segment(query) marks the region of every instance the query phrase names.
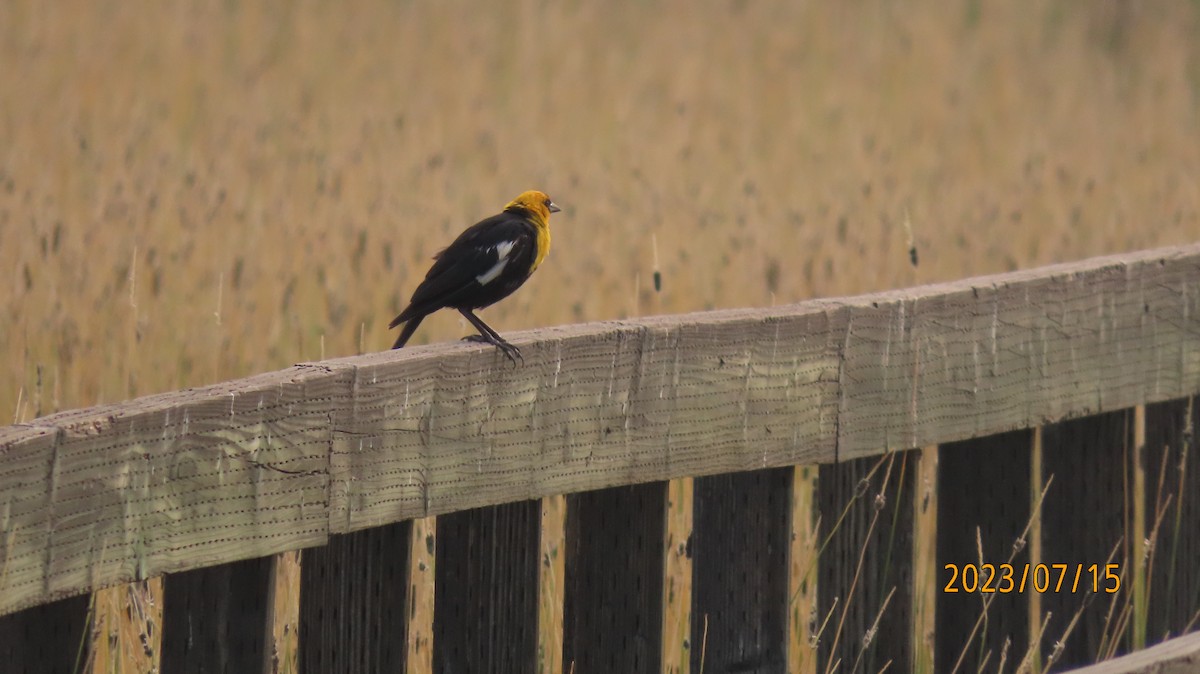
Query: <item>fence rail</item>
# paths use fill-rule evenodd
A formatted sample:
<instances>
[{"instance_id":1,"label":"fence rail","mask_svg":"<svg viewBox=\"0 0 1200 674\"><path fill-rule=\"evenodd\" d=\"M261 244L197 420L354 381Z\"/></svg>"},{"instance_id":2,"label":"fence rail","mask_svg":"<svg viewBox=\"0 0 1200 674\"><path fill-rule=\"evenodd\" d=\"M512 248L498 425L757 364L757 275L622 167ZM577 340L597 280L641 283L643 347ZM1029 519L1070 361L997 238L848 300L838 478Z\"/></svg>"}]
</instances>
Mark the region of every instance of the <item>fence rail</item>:
<instances>
[{"instance_id":1,"label":"fence rail","mask_svg":"<svg viewBox=\"0 0 1200 674\"><path fill-rule=\"evenodd\" d=\"M662 590L663 523L645 514L669 508L664 480L696 478L695 538L687 543L694 561L691 615L759 615L751 630L757 646L745 646L745 626L694 622L687 649L704 640L708 662L776 672L803 620L788 600L789 540L797 529L794 466L821 466L816 511L845 523L825 543L816 591L850 590L867 607L888 603L861 595L904 585L888 618L844 612L839 620L896 632L907 665L920 661L909 618L901 615L920 603L909 578L859 578L863 541L886 534L893 551L912 544L917 455L902 450L943 445L938 478L938 532L954 528L954 508L973 509L991 548L1017 537L1039 495L1030 476L1048 468L1064 486L1045 496L1063 521L1041 523L1048 555L1099 563L1116 541L1107 534L1147 526L1144 505L1104 506L1142 460L1128 453L1149 435L1177 451L1191 442L1192 397L1200 392L1200 245L1189 245L886 293L754 310L723 311L551 328L512 335L526 359L516 368L488 347L447 344L313 363L222 384L63 413L0 430L0 616L122 582L199 570L308 547L304 596L325 594L310 573L344 574L360 548L406 538L408 521L439 514L438 571L453 583L513 589L536 577L539 498L570 493L564 649L572 662L600 662L611 653L598 634L621 634L623 617L658 617L640 594L624 594L625 613L597 615L600 587L624 592L627 568L653 592ZM460 657L459 672L506 649L523 658L531 636L510 639L434 627L444 663ZM1200 542L1185 530L1171 585L1184 612L1200 584ZM849 508L866 484L883 496L895 524L883 528L870 508ZM1071 535L1080 507L1112 515L1101 536ZM514 554L488 569L456 560L501 547ZM520 612L537 605L524 590L488 599ZM637 662L658 661L665 646L654 639L630 650ZM1200 523L1194 498L1176 507L1176 526ZM730 569L753 570L743 591L730 591ZM463 609L438 589L438 612L447 616ZM977 541L964 538L953 551L964 562ZM188 595L200 603L211 589L198 579ZM848 646L821 641L823 662ZM643 537L635 554L620 543L627 534ZM1174 616L1157 637L1183 629ZM848 594L822 594L820 606ZM910 574L911 563L885 567Z\"/></svg>"}]
</instances>

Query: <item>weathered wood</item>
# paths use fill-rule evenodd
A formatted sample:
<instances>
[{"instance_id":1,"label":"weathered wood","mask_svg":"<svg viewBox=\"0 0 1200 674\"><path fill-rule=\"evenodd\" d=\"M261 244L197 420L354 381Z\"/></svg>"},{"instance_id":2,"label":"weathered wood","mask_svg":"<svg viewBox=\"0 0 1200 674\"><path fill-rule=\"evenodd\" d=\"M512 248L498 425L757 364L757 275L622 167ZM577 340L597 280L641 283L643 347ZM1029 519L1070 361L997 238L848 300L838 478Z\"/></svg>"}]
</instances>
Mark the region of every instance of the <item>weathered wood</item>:
<instances>
[{"instance_id":1,"label":"weathered wood","mask_svg":"<svg viewBox=\"0 0 1200 674\"><path fill-rule=\"evenodd\" d=\"M1028 508L1032 515L1027 548L1029 561L1035 574L1038 565L1046 562L1043 548L1042 519L1044 512L1044 498L1051 482L1044 473L1044 427L1040 426L1030 429L1031 434L1030 469L1031 500ZM1035 590L1027 593L1029 624L1026 641L1030 646L1018 662L1029 665L1029 671L1037 672L1044 671L1045 660L1042 656L1041 644L1044 637L1044 627L1047 617L1042 608L1042 594Z\"/></svg>"},{"instance_id":2,"label":"weathered wood","mask_svg":"<svg viewBox=\"0 0 1200 674\"><path fill-rule=\"evenodd\" d=\"M433 674L433 619L435 594L437 517L429 517L412 521L412 533L410 541L409 582L410 597L407 629L408 637L406 670L408 674Z\"/></svg>"},{"instance_id":3,"label":"weathered wood","mask_svg":"<svg viewBox=\"0 0 1200 674\"><path fill-rule=\"evenodd\" d=\"M437 546L433 668L435 672L533 672L536 662L538 606L537 602L540 501L534 500L465 511L439 517L437 524Z\"/></svg>"},{"instance_id":4,"label":"weathered wood","mask_svg":"<svg viewBox=\"0 0 1200 674\"><path fill-rule=\"evenodd\" d=\"M88 658L89 595L81 595L29 608L22 611L0 617L0 670L13 674L74 674L82 670Z\"/></svg>"},{"instance_id":5,"label":"weathered wood","mask_svg":"<svg viewBox=\"0 0 1200 674\"><path fill-rule=\"evenodd\" d=\"M1200 456L1196 450L1194 434L1200 417L1200 407L1193 398L1148 405L1146 409L1146 450L1147 520L1144 526L1148 536L1154 533L1157 515L1161 511L1163 516L1152 542L1153 547L1149 578L1148 644L1168 637L1181 634L1200 611L1200 536L1195 534L1200 531Z\"/></svg>"},{"instance_id":6,"label":"weathered wood","mask_svg":"<svg viewBox=\"0 0 1200 674\"><path fill-rule=\"evenodd\" d=\"M1028 543L1022 536L1030 520L1031 460L1032 432L1026 429L940 446L937 485L939 504L937 528L937 575L931 580L936 586L936 670L950 672L961 656L963 664L959 671L993 671L1004 652L1009 662L1018 662L1027 650L1029 625L1027 592L1020 592L1022 570L1029 560ZM990 581L980 566L991 564L997 575ZM1004 579L1002 564L1011 564L1011 577ZM990 600L984 621L984 600ZM986 594L981 591L985 585L994 591ZM985 661L992 665L980 667Z\"/></svg>"},{"instance_id":7,"label":"weathered wood","mask_svg":"<svg viewBox=\"0 0 1200 674\"><path fill-rule=\"evenodd\" d=\"M1097 258L1081 263L855 298L845 302L849 311L842 376L839 452L842 459L878 453L879 448L918 447L1036 426L1043 423L1190 395L1200 386L1200 292L1196 292L1200 247L1188 246L1166 253Z\"/></svg>"},{"instance_id":8,"label":"weathered wood","mask_svg":"<svg viewBox=\"0 0 1200 674\"><path fill-rule=\"evenodd\" d=\"M783 468L698 478L694 485L693 580L692 591L691 672L725 672L784 673L787 669L788 558L790 546L792 468Z\"/></svg>"},{"instance_id":9,"label":"weathered wood","mask_svg":"<svg viewBox=\"0 0 1200 674\"><path fill-rule=\"evenodd\" d=\"M267 622L272 562L269 556L167 575L164 582L162 652L161 666L162 672L206 674L248 674L271 671L269 663L271 626Z\"/></svg>"},{"instance_id":10,"label":"weathered wood","mask_svg":"<svg viewBox=\"0 0 1200 674\"><path fill-rule=\"evenodd\" d=\"M1125 548L1129 553L1129 563L1124 575L1126 579L1129 599L1128 605L1132 607L1132 614L1126 636L1129 650L1139 650L1147 647L1148 595L1148 552L1147 531L1148 523L1152 518L1146 482L1147 449L1146 405L1137 405L1129 411L1131 427L1128 434L1130 443L1129 460L1130 493L1132 497L1127 504L1126 519L1126 535L1131 543Z\"/></svg>"},{"instance_id":11,"label":"weathered wood","mask_svg":"<svg viewBox=\"0 0 1200 674\"><path fill-rule=\"evenodd\" d=\"M563 613L563 671L576 673L643 672L656 671L662 656L663 574L667 483L659 482L573 494L568 497L566 533L566 589Z\"/></svg>"},{"instance_id":12,"label":"weathered wood","mask_svg":"<svg viewBox=\"0 0 1200 674\"><path fill-rule=\"evenodd\" d=\"M0 520L11 535L0 539L0 557L11 571L0 575L0 613L115 583L279 552L324 542L328 528L327 481L331 406L349 387L344 375L306 366L209 387L54 415L17 429L18 438L0 443Z\"/></svg>"},{"instance_id":13,"label":"weathered wood","mask_svg":"<svg viewBox=\"0 0 1200 674\"><path fill-rule=\"evenodd\" d=\"M1051 568L1050 588L1039 596L1043 613L1051 613L1042 646L1047 657L1051 646L1060 640L1065 643L1054 668L1078 667L1098 660L1102 645L1117 639L1117 655L1129 651L1124 634L1115 634L1110 605L1120 606L1132 586L1130 555L1131 543L1124 534L1128 530L1127 507L1133 497L1129 473L1132 463L1132 412L1127 409L1049 425L1043 428L1043 475L1053 481L1047 492L1042 509L1042 550L1045 564L1066 564L1062 586L1057 585L1061 571ZM1086 569L1098 564L1100 588L1107 584L1103 576L1105 563L1118 563L1122 589L1114 594L1092 591L1093 579ZM1067 636L1068 626L1078 612L1079 620ZM1076 587L1073 578L1081 565L1080 582Z\"/></svg>"},{"instance_id":14,"label":"weathered wood","mask_svg":"<svg viewBox=\"0 0 1200 674\"><path fill-rule=\"evenodd\" d=\"M407 656L407 629L409 581L409 552L412 522L407 521L348 534L331 536L327 545L304 550L301 565L299 657L299 671L317 674L357 674L361 672L404 672Z\"/></svg>"},{"instance_id":15,"label":"weathered wood","mask_svg":"<svg viewBox=\"0 0 1200 674\"><path fill-rule=\"evenodd\" d=\"M421 357L367 356L352 360L357 367L353 413L334 435L334 529L351 530L402 518L437 514L508 501L665 479L834 459L840 313L820 303L769 312L722 312L705 316L702 324L680 317L539 330L539 342L524 350L524 365L515 369L491 347L437 347L441 358ZM514 342L524 347L529 338L514 334Z\"/></svg>"},{"instance_id":16,"label":"weathered wood","mask_svg":"<svg viewBox=\"0 0 1200 674\"><path fill-rule=\"evenodd\" d=\"M537 674L563 674L564 630L564 611L567 592L566 558L568 553L566 534L568 506L566 494L541 498L542 508L540 528L540 554L538 603L539 607L538 628L538 655Z\"/></svg>"},{"instance_id":17,"label":"weathered wood","mask_svg":"<svg viewBox=\"0 0 1200 674\"><path fill-rule=\"evenodd\" d=\"M334 467L349 489L334 490L335 508L346 508L346 527L356 528L396 518L639 481L831 460L835 445L842 459L877 453L883 448L918 446L979 436L1190 393L1200 387L1200 294L1186 291L1200 276L1200 246L1189 246L837 301L823 301L757 311L734 311L542 330L518 372L490 349L447 351L441 360L358 357L353 424L338 431ZM515 335L522 345L534 335Z\"/></svg>"},{"instance_id":18,"label":"weathered wood","mask_svg":"<svg viewBox=\"0 0 1200 674\"><path fill-rule=\"evenodd\" d=\"M1194 674L1200 670L1200 633L1194 633L1176 638L1137 652L1093 665L1071 670L1068 674Z\"/></svg>"},{"instance_id":19,"label":"weathered wood","mask_svg":"<svg viewBox=\"0 0 1200 674\"><path fill-rule=\"evenodd\" d=\"M839 662L836 671L912 671L912 546L914 481L918 452L910 451L820 467L818 491L822 540L829 539L821 554L818 584L818 618L824 626L818 646L819 671L831 671L832 663Z\"/></svg>"},{"instance_id":20,"label":"weathered wood","mask_svg":"<svg viewBox=\"0 0 1200 674\"><path fill-rule=\"evenodd\" d=\"M67 584L56 591L52 589L47 560L52 553L51 531L54 527L49 515L53 510L54 491L49 487L54 471L55 451L62 434L56 427L11 427L0 429L0 533L0 568L0 615L25 607L49 602L79 592L79 588Z\"/></svg>"},{"instance_id":21,"label":"weathered wood","mask_svg":"<svg viewBox=\"0 0 1200 674\"><path fill-rule=\"evenodd\" d=\"M935 672L937 646L938 597L943 587L938 581L943 577L943 567L939 565L937 556L939 504L938 476L940 451L936 445L915 450L917 473L914 477L913 512L913 546L912 555L913 581L912 604L912 671L924 673Z\"/></svg>"},{"instance_id":22,"label":"weathered wood","mask_svg":"<svg viewBox=\"0 0 1200 674\"><path fill-rule=\"evenodd\" d=\"M820 541L819 532L819 510L816 498L819 469L815 466L799 466L793 469L791 516L791 542L789 548L788 623L788 641L787 649L789 674L815 674L819 670L815 636L817 619L817 584Z\"/></svg>"},{"instance_id":23,"label":"weathered wood","mask_svg":"<svg viewBox=\"0 0 1200 674\"><path fill-rule=\"evenodd\" d=\"M54 415L0 433L0 560L0 613L133 579L322 544L328 535L486 505L620 485L853 458L893 448L941 443L1200 393L1200 292L1200 244L842 300L825 300L768 309L715 312L556 328L510 335L524 349L525 365L514 368L492 348L455 343L328 361L213 386Z\"/></svg>"},{"instance_id":24,"label":"weathered wood","mask_svg":"<svg viewBox=\"0 0 1200 674\"><path fill-rule=\"evenodd\" d=\"M694 517L694 480L690 478L680 478L667 482L667 514L665 524L665 543L662 643L662 658L659 670L664 674L689 674L692 644L690 636L692 601L693 562L691 545Z\"/></svg>"}]
</instances>

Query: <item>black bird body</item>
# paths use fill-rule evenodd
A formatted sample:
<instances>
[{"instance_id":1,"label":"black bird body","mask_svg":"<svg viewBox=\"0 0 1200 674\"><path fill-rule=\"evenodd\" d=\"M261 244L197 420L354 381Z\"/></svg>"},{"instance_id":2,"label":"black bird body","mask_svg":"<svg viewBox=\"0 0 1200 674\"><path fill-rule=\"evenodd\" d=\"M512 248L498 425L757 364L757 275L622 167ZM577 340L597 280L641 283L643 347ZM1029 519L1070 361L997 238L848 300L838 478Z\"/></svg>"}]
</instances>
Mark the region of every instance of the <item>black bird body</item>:
<instances>
[{"instance_id":1,"label":"black bird body","mask_svg":"<svg viewBox=\"0 0 1200 674\"><path fill-rule=\"evenodd\" d=\"M511 359L520 355L518 350L508 343L473 313L506 297L523 285L544 259L550 247L549 214L560 210L543 192L529 191L510 202L503 212L480 221L466 230L435 257L435 262L413 294L409 304L390 324L389 328L406 323L392 348L402 348L426 316L442 308L456 309L479 330L480 335L474 339L494 344Z\"/></svg>"}]
</instances>

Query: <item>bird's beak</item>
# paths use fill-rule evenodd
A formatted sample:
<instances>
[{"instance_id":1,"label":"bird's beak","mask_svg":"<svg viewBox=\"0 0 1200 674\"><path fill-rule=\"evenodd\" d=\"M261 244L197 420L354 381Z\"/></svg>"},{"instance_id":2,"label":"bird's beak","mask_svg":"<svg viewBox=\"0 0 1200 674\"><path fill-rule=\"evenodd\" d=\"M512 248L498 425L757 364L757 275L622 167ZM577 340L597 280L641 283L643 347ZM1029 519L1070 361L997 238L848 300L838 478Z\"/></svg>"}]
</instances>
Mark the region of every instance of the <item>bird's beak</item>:
<instances>
[{"instance_id":1,"label":"bird's beak","mask_svg":"<svg viewBox=\"0 0 1200 674\"><path fill-rule=\"evenodd\" d=\"M551 201L548 207L550 213L556 213L561 211L561 208Z\"/></svg>"}]
</instances>

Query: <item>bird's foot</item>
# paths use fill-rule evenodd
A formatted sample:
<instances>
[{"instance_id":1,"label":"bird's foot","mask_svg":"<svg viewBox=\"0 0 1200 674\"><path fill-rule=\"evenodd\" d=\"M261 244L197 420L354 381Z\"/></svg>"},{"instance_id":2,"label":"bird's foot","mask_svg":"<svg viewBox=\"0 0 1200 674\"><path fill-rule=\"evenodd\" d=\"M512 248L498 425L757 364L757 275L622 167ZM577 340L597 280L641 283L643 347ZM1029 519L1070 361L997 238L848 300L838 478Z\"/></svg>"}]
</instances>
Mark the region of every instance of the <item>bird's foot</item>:
<instances>
[{"instance_id":1,"label":"bird's foot","mask_svg":"<svg viewBox=\"0 0 1200 674\"><path fill-rule=\"evenodd\" d=\"M482 334L473 334L461 338L467 342L491 344L496 347L516 366L518 358L524 364L523 357L518 347L502 340L494 340Z\"/></svg>"},{"instance_id":2,"label":"bird's foot","mask_svg":"<svg viewBox=\"0 0 1200 674\"><path fill-rule=\"evenodd\" d=\"M519 348L507 342L502 342L496 345L513 364L515 367L517 363L518 358L521 364L524 365L524 360Z\"/></svg>"}]
</instances>

